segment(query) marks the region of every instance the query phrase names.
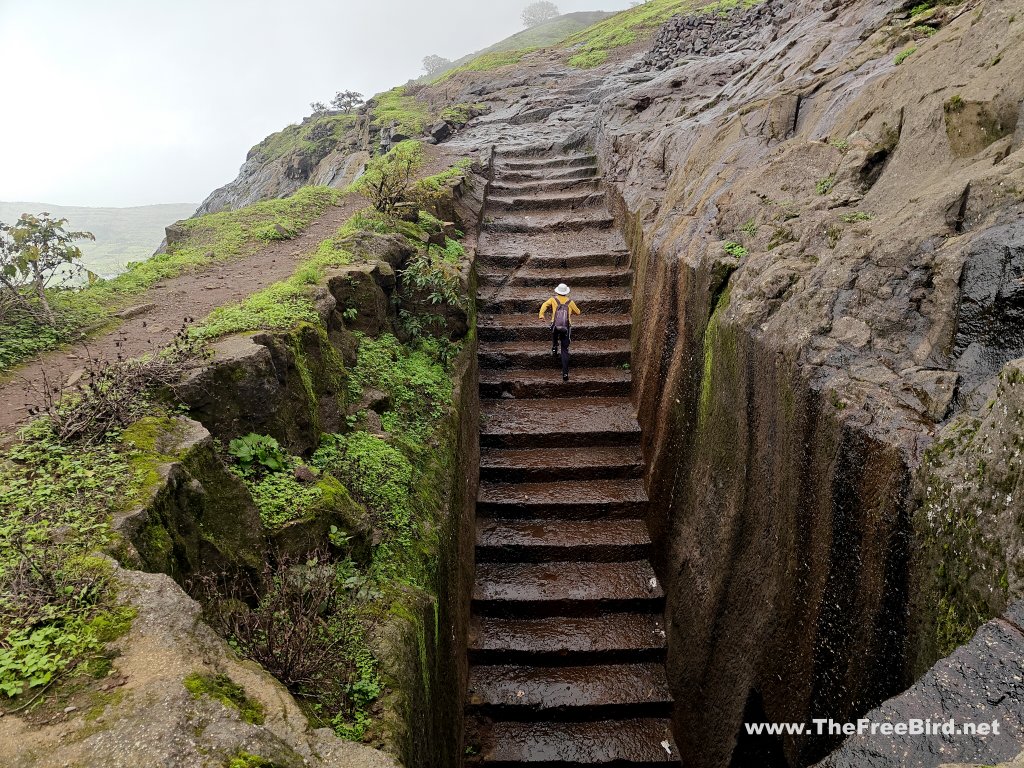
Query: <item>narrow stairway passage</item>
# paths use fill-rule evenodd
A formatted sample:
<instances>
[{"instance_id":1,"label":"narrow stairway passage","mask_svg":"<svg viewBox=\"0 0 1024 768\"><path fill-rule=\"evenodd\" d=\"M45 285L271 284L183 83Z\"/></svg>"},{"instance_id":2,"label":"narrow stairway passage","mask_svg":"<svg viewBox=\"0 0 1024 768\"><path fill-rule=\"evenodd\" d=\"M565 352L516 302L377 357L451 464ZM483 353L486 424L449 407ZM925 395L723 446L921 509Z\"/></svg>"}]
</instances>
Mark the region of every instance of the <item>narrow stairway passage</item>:
<instances>
[{"instance_id":1,"label":"narrow stairway passage","mask_svg":"<svg viewBox=\"0 0 1024 768\"><path fill-rule=\"evenodd\" d=\"M585 153L540 157L500 153L477 258L479 282L478 313L481 414L481 451L467 701L467 764L500 768L516 766L645 766L681 764L670 730L671 698L665 673L664 594L651 566L639 428L630 396L631 271L623 237L612 225L594 156ZM562 382L559 359L552 357L550 324L537 319L539 308L560 281L568 283L583 314L573 319L570 381Z\"/></svg>"}]
</instances>

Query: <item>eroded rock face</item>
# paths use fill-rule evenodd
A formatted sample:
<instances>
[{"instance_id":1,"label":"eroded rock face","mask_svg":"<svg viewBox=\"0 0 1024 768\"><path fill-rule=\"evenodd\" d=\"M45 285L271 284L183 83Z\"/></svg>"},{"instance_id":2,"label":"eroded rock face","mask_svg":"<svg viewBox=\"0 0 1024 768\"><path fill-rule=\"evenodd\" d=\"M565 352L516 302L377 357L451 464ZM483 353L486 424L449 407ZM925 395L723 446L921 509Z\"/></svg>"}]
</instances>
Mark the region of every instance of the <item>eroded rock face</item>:
<instances>
[{"instance_id":1,"label":"eroded rock face","mask_svg":"<svg viewBox=\"0 0 1024 768\"><path fill-rule=\"evenodd\" d=\"M261 757L283 768L398 768L393 759L376 750L339 739L330 729L312 730L290 693L257 665L239 660L227 644L200 620L200 606L166 575L118 570L123 599L138 611L130 631L115 644L119 654L107 678L92 689L72 695L72 711L44 723L13 714L0 719L0 764L14 768L62 768L71 765L135 768L158 765L221 768L234 757L245 754ZM195 697L185 686L185 679L191 676L224 676L244 690L245 697L262 711L259 717L245 717L240 709L203 693Z\"/></svg>"}]
</instances>

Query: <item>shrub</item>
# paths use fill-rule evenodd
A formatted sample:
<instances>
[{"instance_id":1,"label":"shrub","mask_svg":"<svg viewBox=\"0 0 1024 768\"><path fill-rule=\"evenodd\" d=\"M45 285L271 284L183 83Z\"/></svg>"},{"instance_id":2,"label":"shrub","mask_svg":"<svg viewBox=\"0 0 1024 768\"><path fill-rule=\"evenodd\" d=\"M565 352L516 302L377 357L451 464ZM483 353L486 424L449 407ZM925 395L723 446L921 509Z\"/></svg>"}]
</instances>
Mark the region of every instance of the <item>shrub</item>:
<instances>
[{"instance_id":1,"label":"shrub","mask_svg":"<svg viewBox=\"0 0 1024 768\"><path fill-rule=\"evenodd\" d=\"M423 148L419 142L411 140L399 143L384 156L371 159L364 173L354 184L354 189L365 196L379 212L387 214L393 213L397 205L406 199L407 193L416 173L424 162Z\"/></svg>"},{"instance_id":2,"label":"shrub","mask_svg":"<svg viewBox=\"0 0 1024 768\"><path fill-rule=\"evenodd\" d=\"M726 253L737 258L743 258L747 256L748 252L746 248L740 244L732 241L728 241L723 244L723 248Z\"/></svg>"},{"instance_id":3,"label":"shrub","mask_svg":"<svg viewBox=\"0 0 1024 768\"><path fill-rule=\"evenodd\" d=\"M835 175L830 175L819 180L816 184L816 192L820 195L827 195L834 187L837 180Z\"/></svg>"}]
</instances>

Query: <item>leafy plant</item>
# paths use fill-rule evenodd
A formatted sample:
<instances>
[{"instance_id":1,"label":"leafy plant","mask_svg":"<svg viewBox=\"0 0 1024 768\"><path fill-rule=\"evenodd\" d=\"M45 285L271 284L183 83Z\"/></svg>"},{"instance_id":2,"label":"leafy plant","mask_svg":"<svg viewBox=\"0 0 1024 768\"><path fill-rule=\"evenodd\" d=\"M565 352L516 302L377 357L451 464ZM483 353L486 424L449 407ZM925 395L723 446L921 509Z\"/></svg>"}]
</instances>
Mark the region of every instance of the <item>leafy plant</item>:
<instances>
[{"instance_id":1,"label":"leafy plant","mask_svg":"<svg viewBox=\"0 0 1024 768\"><path fill-rule=\"evenodd\" d=\"M816 184L816 192L820 195L827 195L835 186L837 179L835 175L833 174L819 180Z\"/></svg>"},{"instance_id":2,"label":"leafy plant","mask_svg":"<svg viewBox=\"0 0 1024 768\"><path fill-rule=\"evenodd\" d=\"M746 234L750 236L754 236L757 234L758 226L754 219L750 219L741 227L741 231Z\"/></svg>"},{"instance_id":3,"label":"leafy plant","mask_svg":"<svg viewBox=\"0 0 1024 768\"><path fill-rule=\"evenodd\" d=\"M829 144L839 151L844 153L848 151L850 147L850 142L846 139L835 139L829 142Z\"/></svg>"},{"instance_id":4,"label":"leafy plant","mask_svg":"<svg viewBox=\"0 0 1024 768\"><path fill-rule=\"evenodd\" d=\"M740 244L732 241L728 241L723 244L723 250L728 254L737 258L745 258L748 254L747 248Z\"/></svg>"},{"instance_id":5,"label":"leafy plant","mask_svg":"<svg viewBox=\"0 0 1024 768\"><path fill-rule=\"evenodd\" d=\"M966 104L959 94L955 94L944 103L944 111L948 114L961 112L965 108Z\"/></svg>"},{"instance_id":6,"label":"leafy plant","mask_svg":"<svg viewBox=\"0 0 1024 768\"><path fill-rule=\"evenodd\" d=\"M846 223L854 223L870 221L872 218L871 214L864 212L858 211L852 213L842 214L841 219Z\"/></svg>"},{"instance_id":7,"label":"leafy plant","mask_svg":"<svg viewBox=\"0 0 1024 768\"><path fill-rule=\"evenodd\" d=\"M231 440L227 452L244 468L248 468L258 465L271 472L278 472L286 469L290 466L288 456L274 437L251 433L243 437Z\"/></svg>"}]
</instances>

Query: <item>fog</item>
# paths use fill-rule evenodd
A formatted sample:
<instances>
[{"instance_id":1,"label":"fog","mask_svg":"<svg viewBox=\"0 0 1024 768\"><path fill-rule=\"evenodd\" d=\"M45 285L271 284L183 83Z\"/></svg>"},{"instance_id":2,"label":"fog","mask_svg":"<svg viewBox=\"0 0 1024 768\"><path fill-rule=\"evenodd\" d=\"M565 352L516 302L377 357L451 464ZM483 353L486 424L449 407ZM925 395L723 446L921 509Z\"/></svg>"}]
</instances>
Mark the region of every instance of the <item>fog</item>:
<instances>
[{"instance_id":1,"label":"fog","mask_svg":"<svg viewBox=\"0 0 1024 768\"><path fill-rule=\"evenodd\" d=\"M431 53L454 59L494 43L522 29L520 14L528 0L485 2L481 0L391 0L387 2L296 2L181 0L163 3L121 0L0 0L0 89L4 106L0 126L0 200L40 201L63 205L122 206L172 202L197 202L234 177L249 148L270 133L308 114L311 100L328 101L337 90L353 89L369 96L422 75L421 58ZM588 10L621 10L629 0L562 0L556 4L563 13Z\"/></svg>"}]
</instances>

